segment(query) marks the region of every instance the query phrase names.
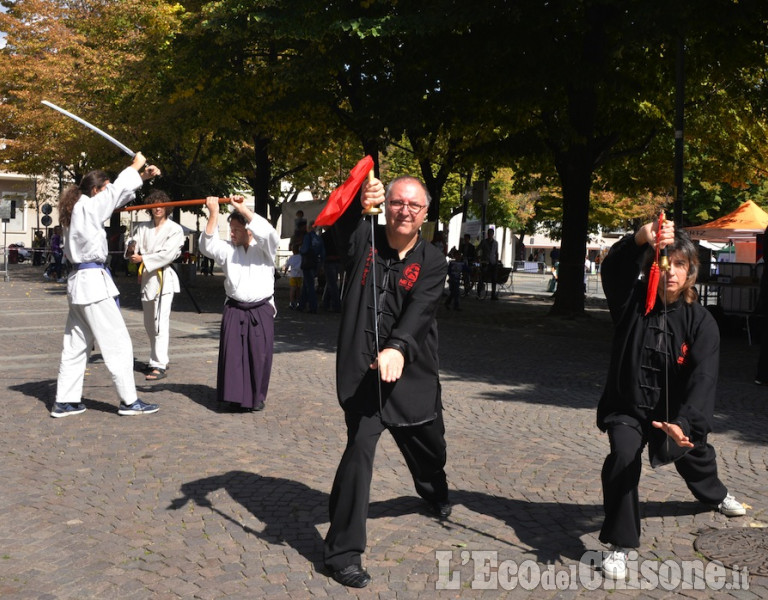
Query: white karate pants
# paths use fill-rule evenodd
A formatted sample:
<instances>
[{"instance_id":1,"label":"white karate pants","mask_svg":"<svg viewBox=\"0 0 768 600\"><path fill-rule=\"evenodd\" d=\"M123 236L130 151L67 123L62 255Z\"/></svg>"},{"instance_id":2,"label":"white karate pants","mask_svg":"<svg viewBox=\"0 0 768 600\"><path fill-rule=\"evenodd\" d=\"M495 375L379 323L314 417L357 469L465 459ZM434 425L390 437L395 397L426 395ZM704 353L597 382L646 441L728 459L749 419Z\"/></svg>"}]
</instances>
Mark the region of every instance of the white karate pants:
<instances>
[{"instance_id":1,"label":"white karate pants","mask_svg":"<svg viewBox=\"0 0 768 600\"><path fill-rule=\"evenodd\" d=\"M95 303L84 305L70 305L65 331L57 384L56 402L77 404L81 402L84 376L90 352L95 339L101 352L105 365L111 374L118 395L123 404L131 405L137 398L133 368L133 348L127 328L114 298L108 298Z\"/></svg>"},{"instance_id":2,"label":"white karate pants","mask_svg":"<svg viewBox=\"0 0 768 600\"><path fill-rule=\"evenodd\" d=\"M149 367L166 369L168 364L169 358L170 314L174 294L170 293L158 297L150 301L142 301L144 324L150 343L150 354Z\"/></svg>"}]
</instances>

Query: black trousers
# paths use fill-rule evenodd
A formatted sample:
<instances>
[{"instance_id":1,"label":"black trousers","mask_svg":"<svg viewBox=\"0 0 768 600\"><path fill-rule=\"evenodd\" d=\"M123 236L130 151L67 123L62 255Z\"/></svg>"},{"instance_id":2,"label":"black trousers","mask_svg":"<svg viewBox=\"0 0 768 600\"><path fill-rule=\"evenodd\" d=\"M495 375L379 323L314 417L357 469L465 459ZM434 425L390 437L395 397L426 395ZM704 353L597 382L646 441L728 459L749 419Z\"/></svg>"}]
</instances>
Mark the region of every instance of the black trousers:
<instances>
[{"instance_id":1,"label":"black trousers","mask_svg":"<svg viewBox=\"0 0 768 600\"><path fill-rule=\"evenodd\" d=\"M382 432L388 428L404 457L413 479L417 493L428 502L448 502L448 491L445 471L446 451L442 413L438 412L437 419L424 424L402 427L389 427L382 422L379 415L368 416L352 413L345 413L348 440L333 483L329 506L331 524L324 543L324 560L326 567L332 570L339 570L351 564L361 564L361 556L366 546L366 521L368 514L371 481L375 450Z\"/></svg>"},{"instance_id":2,"label":"black trousers","mask_svg":"<svg viewBox=\"0 0 768 600\"><path fill-rule=\"evenodd\" d=\"M497 273L499 265L498 263L494 264L487 264L482 267L481 276L483 282L487 285L490 283L491 287L491 296L492 298L496 297L497 279Z\"/></svg>"},{"instance_id":3,"label":"black trousers","mask_svg":"<svg viewBox=\"0 0 768 600\"><path fill-rule=\"evenodd\" d=\"M640 513L638 491L642 462L642 452L646 442L642 432L632 426L618 423L610 426L608 430L611 450L604 463L602 473L605 518L599 537L601 542L628 548L640 547ZM704 442L697 445L673 464L696 499L703 503L717 506L725 497L728 491L717 475L716 453L712 446Z\"/></svg>"}]
</instances>

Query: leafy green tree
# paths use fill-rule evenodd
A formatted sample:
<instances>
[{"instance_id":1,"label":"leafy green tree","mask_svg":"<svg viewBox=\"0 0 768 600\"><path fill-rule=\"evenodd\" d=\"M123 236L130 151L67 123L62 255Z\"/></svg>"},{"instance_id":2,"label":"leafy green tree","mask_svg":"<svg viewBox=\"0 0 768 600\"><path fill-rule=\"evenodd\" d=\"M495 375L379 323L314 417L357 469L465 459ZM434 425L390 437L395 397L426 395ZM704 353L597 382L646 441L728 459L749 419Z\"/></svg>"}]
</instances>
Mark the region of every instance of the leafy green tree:
<instances>
[{"instance_id":1,"label":"leafy green tree","mask_svg":"<svg viewBox=\"0 0 768 600\"><path fill-rule=\"evenodd\" d=\"M703 99L714 93L725 106L737 111L741 98L726 86L734 76L734 64L758 66L764 61L759 32L765 24L765 9L755 2L745 6L714 2L685 11L677 5L582 0L577 2L517 3L499 14L497 23L487 25L479 34L492 41L489 53L501 78L494 104L502 108L502 117L496 122L501 143L517 172L539 173L544 181L558 180L562 195L562 235L560 279L553 309L554 314L582 314L584 306L582 279L587 235L590 225L590 203L599 174L603 188L629 197L647 193L658 197L669 193L673 179L674 51L679 35L684 35L689 61L688 88L698 91L691 99L700 114L691 107L691 143L701 144L697 158L716 151L707 136L717 131ZM510 49L501 43L500 27L516 40ZM631 166L625 172L611 166ZM732 48L722 60L725 45Z\"/></svg>"}]
</instances>

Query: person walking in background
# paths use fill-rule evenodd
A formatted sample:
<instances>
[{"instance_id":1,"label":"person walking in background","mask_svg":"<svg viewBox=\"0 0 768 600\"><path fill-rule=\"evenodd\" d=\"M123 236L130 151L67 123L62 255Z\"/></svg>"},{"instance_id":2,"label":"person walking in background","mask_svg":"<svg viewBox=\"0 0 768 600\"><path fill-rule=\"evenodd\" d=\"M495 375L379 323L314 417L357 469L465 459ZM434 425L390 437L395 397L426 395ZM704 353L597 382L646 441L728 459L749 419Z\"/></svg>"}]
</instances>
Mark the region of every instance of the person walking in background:
<instances>
[{"instance_id":1,"label":"person walking in background","mask_svg":"<svg viewBox=\"0 0 768 600\"><path fill-rule=\"evenodd\" d=\"M340 312L341 307L339 285L339 274L341 266L341 257L337 247L332 229L327 229L321 234L325 256L324 263L325 285L322 297L322 306L325 311L336 312Z\"/></svg>"},{"instance_id":2,"label":"person walking in background","mask_svg":"<svg viewBox=\"0 0 768 600\"><path fill-rule=\"evenodd\" d=\"M471 237L468 233L463 235L463 239L459 246L458 250L461 254L467 267L464 272L463 276L464 292L464 296L467 296L471 290L472 286L472 268L477 259L477 251L471 240Z\"/></svg>"},{"instance_id":3,"label":"person walking in background","mask_svg":"<svg viewBox=\"0 0 768 600\"><path fill-rule=\"evenodd\" d=\"M45 250L45 240L41 230L35 232L32 244L33 252L33 266L40 266L43 262L43 254Z\"/></svg>"},{"instance_id":4,"label":"person walking in background","mask_svg":"<svg viewBox=\"0 0 768 600\"><path fill-rule=\"evenodd\" d=\"M497 282L497 275L499 256L498 247L498 243L494 238L494 230L489 228L485 239L480 242L478 249L478 253L483 265L481 272L484 284L490 282L492 291L491 300L499 300L496 292Z\"/></svg>"},{"instance_id":5,"label":"person walking in background","mask_svg":"<svg viewBox=\"0 0 768 600\"><path fill-rule=\"evenodd\" d=\"M145 328L150 342L150 358L145 379L150 382L165 378L169 359L168 353L170 334L170 314L174 294L180 291L179 277L171 265L181 254L181 249L185 241L182 227L168 218L173 208L169 207L156 207L148 210L153 221L139 223L133 237L135 248L129 259L132 263L138 265L141 278L141 295ZM146 197L145 204L169 203L170 199L164 191L155 190Z\"/></svg>"},{"instance_id":6,"label":"person walking in background","mask_svg":"<svg viewBox=\"0 0 768 600\"><path fill-rule=\"evenodd\" d=\"M314 229L314 221L311 221L303 238L300 250L302 258L301 264L302 276L302 289L299 301L298 310L302 311L308 306L308 313L317 313L318 304L315 280L324 261L325 255L322 239Z\"/></svg>"},{"instance_id":7,"label":"person walking in background","mask_svg":"<svg viewBox=\"0 0 768 600\"><path fill-rule=\"evenodd\" d=\"M276 314L274 295L276 255L279 238L277 232L267 220L251 211L246 205L242 196L234 196L230 202L235 210L229 215L230 241L220 240L218 233L219 197L208 197L205 202L209 215L206 226L200 237L200 250L222 268L225 276L224 288L227 297L222 314L217 376L217 398L221 409L225 411L259 411L264 410L271 374L274 340L274 318Z\"/></svg>"},{"instance_id":8,"label":"person walking in background","mask_svg":"<svg viewBox=\"0 0 768 600\"><path fill-rule=\"evenodd\" d=\"M53 259L53 263L49 265L43 275L45 279L50 279L50 274L54 273L57 282L62 283L65 281L62 275L63 246L62 229L61 225L56 225L53 230L53 233L50 239L50 252Z\"/></svg>"},{"instance_id":9,"label":"person walking in background","mask_svg":"<svg viewBox=\"0 0 768 600\"><path fill-rule=\"evenodd\" d=\"M443 231L435 231L433 238L431 243L439 249L441 253L445 256L447 255L447 245Z\"/></svg>"},{"instance_id":10,"label":"person walking in background","mask_svg":"<svg viewBox=\"0 0 768 600\"><path fill-rule=\"evenodd\" d=\"M446 308L450 309L452 304L454 310L460 311L459 301L461 294L461 287L462 279L467 273L469 269L461 253L457 250L453 250L450 254L451 259L448 265L448 275L449 295L445 303Z\"/></svg>"},{"instance_id":11,"label":"person walking in background","mask_svg":"<svg viewBox=\"0 0 768 600\"><path fill-rule=\"evenodd\" d=\"M695 284L699 263L697 249L685 232L675 231L674 222L666 221L660 231L657 223L648 224L616 243L604 260L601 272L603 285L615 331L607 380L597 410L597 426L609 436L610 451L601 470L605 517L598 539L611 547L601 566L605 578L622 580L627 575L627 549L639 547L640 513L638 487L642 464L642 449L648 443L651 463L654 467L672 462L696 498L729 517L744 515L746 510L728 491L718 477L715 449L706 441L712 427L719 364L719 331L713 316L697 302ZM668 248L670 268L659 284L655 306L646 314L647 283L653 247L658 240L660 248ZM646 278L638 279L642 271Z\"/></svg>"},{"instance_id":12,"label":"person walking in background","mask_svg":"<svg viewBox=\"0 0 768 600\"><path fill-rule=\"evenodd\" d=\"M139 174L147 159L137 152L130 167L121 172L113 184L104 171L92 171L84 176L79 186L73 186L65 190L59 202L59 216L64 228L64 250L75 272L68 279L67 292L69 308L59 369L55 402L51 411L51 417L65 417L83 413L87 409L81 401L84 377L89 353L95 341L112 376L120 401L118 413L122 415L137 415L157 412L158 405L146 404L137 398L133 372L133 350L130 336L116 302L119 292L105 267L108 254L107 239L103 224L116 210L134 199L134 192L147 180L160 174L158 167L148 166Z\"/></svg>"},{"instance_id":13,"label":"person walking in background","mask_svg":"<svg viewBox=\"0 0 768 600\"><path fill-rule=\"evenodd\" d=\"M372 245L371 225L359 217L360 205L351 204L334 227L339 231L340 248L348 248L349 261L337 348L337 395L344 412L347 431L347 443L335 476L329 502L330 526L324 542L324 561L333 579L345 586L360 588L368 585L370 577L360 562L366 547L366 530L374 456L381 432L389 430L403 455L413 478L417 493L426 500L435 516L444 520L451 514L445 470L446 452L438 367L436 310L445 285L446 261L440 250L420 237L419 230L425 218L430 199L425 186L416 178L405 176L392 180L386 192L378 179L363 183L362 207L366 208L385 203L386 225L375 227L375 249ZM375 269L376 291L372 286L372 269Z\"/></svg>"}]
</instances>

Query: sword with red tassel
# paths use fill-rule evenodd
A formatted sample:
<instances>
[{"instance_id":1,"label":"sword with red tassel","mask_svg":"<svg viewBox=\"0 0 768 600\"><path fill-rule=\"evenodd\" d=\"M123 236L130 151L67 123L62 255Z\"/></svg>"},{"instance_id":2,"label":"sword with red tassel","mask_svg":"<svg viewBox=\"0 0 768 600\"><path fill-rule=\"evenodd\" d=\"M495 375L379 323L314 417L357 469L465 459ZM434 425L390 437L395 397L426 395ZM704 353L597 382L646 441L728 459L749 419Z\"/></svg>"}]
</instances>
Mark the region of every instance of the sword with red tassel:
<instances>
[{"instance_id":1,"label":"sword with red tassel","mask_svg":"<svg viewBox=\"0 0 768 600\"><path fill-rule=\"evenodd\" d=\"M645 307L645 315L648 315L654 307L658 296L658 288L661 272L665 272L669 270L668 254L666 248L660 249L660 237L663 225L665 221L665 214L663 210L659 215L655 246L655 259L649 271L647 293Z\"/></svg>"},{"instance_id":2,"label":"sword with red tassel","mask_svg":"<svg viewBox=\"0 0 768 600\"><path fill-rule=\"evenodd\" d=\"M669 349L667 333L667 301L666 276L670 268L668 256L668 249L660 247L662 230L665 220L665 212L661 211L658 221L655 245L655 259L650 269L649 273L645 309L645 316L653 310L658 297L658 286L663 272L664 276L663 303L663 325L662 330L664 345L664 374L665 382L664 386L665 392L665 423L669 423ZM669 434L665 438L665 455L670 456L669 446L670 442Z\"/></svg>"}]
</instances>

